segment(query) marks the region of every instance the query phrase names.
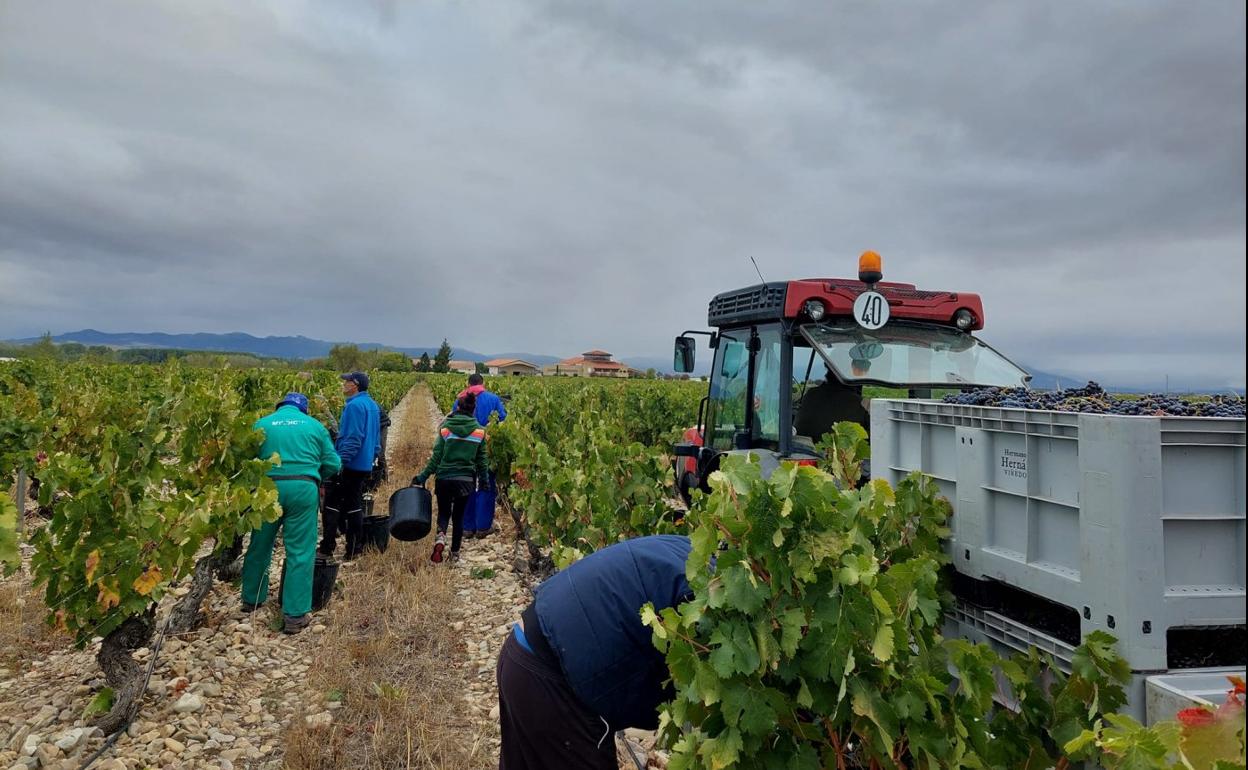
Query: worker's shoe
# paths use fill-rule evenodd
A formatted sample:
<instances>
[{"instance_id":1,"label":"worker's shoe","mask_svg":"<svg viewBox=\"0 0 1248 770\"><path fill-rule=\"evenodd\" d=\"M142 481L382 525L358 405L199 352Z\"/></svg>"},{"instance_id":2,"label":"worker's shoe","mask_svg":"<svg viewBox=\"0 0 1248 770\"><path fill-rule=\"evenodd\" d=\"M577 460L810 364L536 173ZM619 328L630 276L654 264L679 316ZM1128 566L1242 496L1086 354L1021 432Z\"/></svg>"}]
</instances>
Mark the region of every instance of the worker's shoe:
<instances>
[{"instance_id":1,"label":"worker's shoe","mask_svg":"<svg viewBox=\"0 0 1248 770\"><path fill-rule=\"evenodd\" d=\"M449 561L451 565L457 565L460 561L460 552L456 551L452 551L450 555Z\"/></svg>"},{"instance_id":2,"label":"worker's shoe","mask_svg":"<svg viewBox=\"0 0 1248 770\"><path fill-rule=\"evenodd\" d=\"M445 549L446 541L445 533L438 533L431 556L431 561L434 563L441 563L444 558L443 554Z\"/></svg>"},{"instance_id":3,"label":"worker's shoe","mask_svg":"<svg viewBox=\"0 0 1248 770\"><path fill-rule=\"evenodd\" d=\"M306 628L310 624L311 618L310 612L299 616L284 615L284 620L283 633L290 635L297 634Z\"/></svg>"},{"instance_id":4,"label":"worker's shoe","mask_svg":"<svg viewBox=\"0 0 1248 770\"><path fill-rule=\"evenodd\" d=\"M250 614L256 611L260 608L261 604L255 604L244 601L240 602L240 608L242 612Z\"/></svg>"}]
</instances>

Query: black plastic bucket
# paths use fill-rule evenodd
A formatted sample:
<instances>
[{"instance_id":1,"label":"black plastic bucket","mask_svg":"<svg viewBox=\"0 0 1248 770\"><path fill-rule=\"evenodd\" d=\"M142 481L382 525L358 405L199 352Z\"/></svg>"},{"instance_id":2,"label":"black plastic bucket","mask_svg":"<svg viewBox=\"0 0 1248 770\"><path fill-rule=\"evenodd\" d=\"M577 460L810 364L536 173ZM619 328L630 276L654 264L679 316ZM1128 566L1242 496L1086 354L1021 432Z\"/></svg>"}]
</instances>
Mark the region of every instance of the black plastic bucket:
<instances>
[{"instance_id":1,"label":"black plastic bucket","mask_svg":"<svg viewBox=\"0 0 1248 770\"><path fill-rule=\"evenodd\" d=\"M319 611L330 601L339 571L339 562L333 559L318 555L315 559L314 567L312 593L312 611ZM284 593L285 567L283 566L282 576L279 586L278 598L279 604Z\"/></svg>"},{"instance_id":2,"label":"black plastic bucket","mask_svg":"<svg viewBox=\"0 0 1248 770\"><path fill-rule=\"evenodd\" d=\"M336 584L340 565L337 560L318 556L315 562L312 598L312 607L314 611L319 611L329 602Z\"/></svg>"},{"instance_id":3,"label":"black plastic bucket","mask_svg":"<svg viewBox=\"0 0 1248 770\"><path fill-rule=\"evenodd\" d=\"M431 531L433 506L431 493L423 487L411 486L393 492L388 502L389 516L389 534L397 540L406 541L416 541L427 535Z\"/></svg>"},{"instance_id":4,"label":"black plastic bucket","mask_svg":"<svg viewBox=\"0 0 1248 770\"><path fill-rule=\"evenodd\" d=\"M369 516L363 519L362 538L362 545L364 550L375 550L379 552L385 552L388 546L390 535L389 528L390 516Z\"/></svg>"}]
</instances>

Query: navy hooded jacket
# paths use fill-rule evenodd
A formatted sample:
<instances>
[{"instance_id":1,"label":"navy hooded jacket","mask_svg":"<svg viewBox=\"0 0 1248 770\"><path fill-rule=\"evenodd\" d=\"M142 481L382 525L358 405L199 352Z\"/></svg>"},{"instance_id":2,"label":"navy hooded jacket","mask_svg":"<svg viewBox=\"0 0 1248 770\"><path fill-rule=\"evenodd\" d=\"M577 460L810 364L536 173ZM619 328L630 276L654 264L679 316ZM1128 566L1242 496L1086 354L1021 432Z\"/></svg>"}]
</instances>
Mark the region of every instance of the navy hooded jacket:
<instances>
[{"instance_id":1,"label":"navy hooded jacket","mask_svg":"<svg viewBox=\"0 0 1248 770\"><path fill-rule=\"evenodd\" d=\"M652 729L658 726L657 707L673 694L663 685L669 674L662 655L652 644L651 630L640 621L640 608L650 601L657 611L678 605L692 596L684 571L691 546L687 536L661 535L632 539L597 551L551 577L536 591L535 608L543 635L558 658L570 687L588 708L606 720L613 731L630 727Z\"/></svg>"}]
</instances>

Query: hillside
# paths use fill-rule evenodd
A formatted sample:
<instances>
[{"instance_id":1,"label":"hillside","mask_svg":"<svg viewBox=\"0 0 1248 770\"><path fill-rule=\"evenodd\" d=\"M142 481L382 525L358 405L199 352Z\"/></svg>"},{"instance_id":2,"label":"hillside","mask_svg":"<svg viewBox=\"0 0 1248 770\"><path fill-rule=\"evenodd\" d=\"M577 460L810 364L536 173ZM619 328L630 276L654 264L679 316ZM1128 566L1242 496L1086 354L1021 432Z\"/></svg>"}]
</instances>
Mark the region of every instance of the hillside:
<instances>
[{"instance_id":1,"label":"hillside","mask_svg":"<svg viewBox=\"0 0 1248 770\"><path fill-rule=\"evenodd\" d=\"M134 332L112 333L89 329L53 335L53 341L59 343L77 343L118 348L166 348L186 350L248 353L265 357L292 359L305 359L326 356L334 345L351 343L320 340L302 336L275 336L259 337L241 332L220 334L206 333L172 334L157 332L138 333ZM452 348L452 358L480 361L501 357L522 358L535 364L544 365L557 362L561 358L548 355L506 352L498 353L482 353L462 348ZM362 349L385 349L398 351L416 357L424 353L434 356L438 349L438 344L422 347L409 347L370 342L355 343ZM37 338L11 340L19 345L37 342Z\"/></svg>"}]
</instances>

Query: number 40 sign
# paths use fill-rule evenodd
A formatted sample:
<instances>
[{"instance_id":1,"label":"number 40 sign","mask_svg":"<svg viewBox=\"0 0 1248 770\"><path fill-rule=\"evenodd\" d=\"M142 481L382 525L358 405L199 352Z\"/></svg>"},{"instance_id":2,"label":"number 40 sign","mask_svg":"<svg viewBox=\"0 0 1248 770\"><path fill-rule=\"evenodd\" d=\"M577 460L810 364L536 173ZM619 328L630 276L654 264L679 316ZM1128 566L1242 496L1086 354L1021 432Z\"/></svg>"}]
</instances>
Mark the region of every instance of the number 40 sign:
<instances>
[{"instance_id":1,"label":"number 40 sign","mask_svg":"<svg viewBox=\"0 0 1248 770\"><path fill-rule=\"evenodd\" d=\"M886 298L878 292L872 291L866 291L859 295L854 303L853 312L856 322L862 327L869 330L875 330L881 328L888 322L890 315L890 309Z\"/></svg>"}]
</instances>

